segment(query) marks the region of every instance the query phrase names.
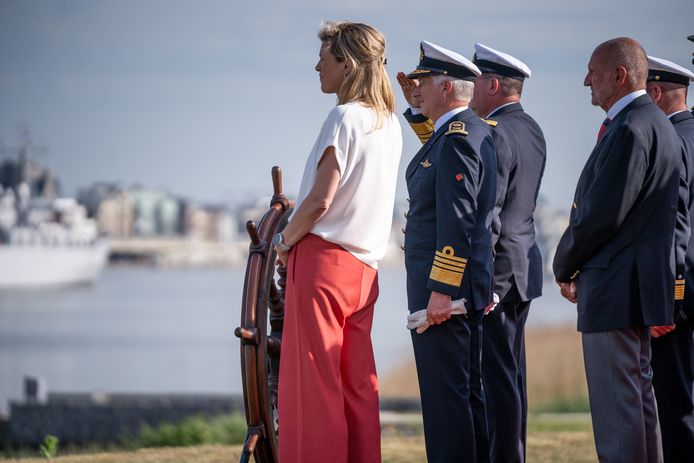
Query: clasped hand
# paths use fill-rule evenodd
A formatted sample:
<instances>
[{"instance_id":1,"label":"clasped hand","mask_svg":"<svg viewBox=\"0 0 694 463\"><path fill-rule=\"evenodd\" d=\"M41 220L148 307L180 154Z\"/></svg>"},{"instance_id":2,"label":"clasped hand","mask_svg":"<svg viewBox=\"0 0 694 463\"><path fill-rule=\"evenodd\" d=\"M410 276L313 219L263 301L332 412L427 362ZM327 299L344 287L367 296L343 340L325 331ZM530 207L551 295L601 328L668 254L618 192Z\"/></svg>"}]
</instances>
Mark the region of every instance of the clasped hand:
<instances>
[{"instance_id":1,"label":"clasped hand","mask_svg":"<svg viewBox=\"0 0 694 463\"><path fill-rule=\"evenodd\" d=\"M568 300L573 303L577 303L577 294L575 281L567 282L561 282L557 281L557 283L560 288L560 292L562 296Z\"/></svg>"}]
</instances>

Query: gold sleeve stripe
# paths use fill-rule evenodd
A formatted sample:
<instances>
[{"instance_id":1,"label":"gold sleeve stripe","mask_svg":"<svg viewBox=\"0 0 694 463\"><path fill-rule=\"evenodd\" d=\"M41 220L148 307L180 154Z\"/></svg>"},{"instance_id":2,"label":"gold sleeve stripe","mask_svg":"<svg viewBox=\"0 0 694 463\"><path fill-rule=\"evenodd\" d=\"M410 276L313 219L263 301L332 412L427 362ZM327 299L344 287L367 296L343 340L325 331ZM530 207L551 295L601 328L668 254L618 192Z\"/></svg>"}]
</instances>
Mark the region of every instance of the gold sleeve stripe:
<instances>
[{"instance_id":1,"label":"gold sleeve stripe","mask_svg":"<svg viewBox=\"0 0 694 463\"><path fill-rule=\"evenodd\" d=\"M421 122L410 122L411 127L415 132L420 134L429 133L433 133L434 129L434 125L430 119L425 120L427 121Z\"/></svg>"},{"instance_id":2,"label":"gold sleeve stripe","mask_svg":"<svg viewBox=\"0 0 694 463\"><path fill-rule=\"evenodd\" d=\"M430 275L430 279L446 284L451 286L460 287L463 278L463 274L446 270L436 266L433 266Z\"/></svg>"},{"instance_id":3,"label":"gold sleeve stripe","mask_svg":"<svg viewBox=\"0 0 694 463\"><path fill-rule=\"evenodd\" d=\"M685 280L683 279L679 279L675 280L675 300L682 300L684 299L685 287Z\"/></svg>"},{"instance_id":4,"label":"gold sleeve stripe","mask_svg":"<svg viewBox=\"0 0 694 463\"><path fill-rule=\"evenodd\" d=\"M427 120L424 122L417 122L419 123L411 122L409 123L411 127L418 137L422 143L426 143L430 139L434 132L434 125L431 120Z\"/></svg>"},{"instance_id":5,"label":"gold sleeve stripe","mask_svg":"<svg viewBox=\"0 0 694 463\"><path fill-rule=\"evenodd\" d=\"M576 271L571 275L570 280L574 280L578 276L580 271L578 270Z\"/></svg>"},{"instance_id":6,"label":"gold sleeve stripe","mask_svg":"<svg viewBox=\"0 0 694 463\"><path fill-rule=\"evenodd\" d=\"M435 252L436 256L446 259L458 262L467 263L467 259L453 256L453 255L438 251Z\"/></svg>"},{"instance_id":7,"label":"gold sleeve stripe","mask_svg":"<svg viewBox=\"0 0 694 463\"><path fill-rule=\"evenodd\" d=\"M418 136L419 139L422 144L426 144L429 140L431 138L431 134L430 134L426 136Z\"/></svg>"},{"instance_id":8,"label":"gold sleeve stripe","mask_svg":"<svg viewBox=\"0 0 694 463\"><path fill-rule=\"evenodd\" d=\"M435 266L453 271L459 273L463 273L465 269L465 267L456 267L443 264L435 261L433 264Z\"/></svg>"},{"instance_id":9,"label":"gold sleeve stripe","mask_svg":"<svg viewBox=\"0 0 694 463\"><path fill-rule=\"evenodd\" d=\"M440 257L435 255L434 262L436 264L446 265L453 269L460 268L458 269L463 269L467 266L466 265L465 263L461 263Z\"/></svg>"}]
</instances>

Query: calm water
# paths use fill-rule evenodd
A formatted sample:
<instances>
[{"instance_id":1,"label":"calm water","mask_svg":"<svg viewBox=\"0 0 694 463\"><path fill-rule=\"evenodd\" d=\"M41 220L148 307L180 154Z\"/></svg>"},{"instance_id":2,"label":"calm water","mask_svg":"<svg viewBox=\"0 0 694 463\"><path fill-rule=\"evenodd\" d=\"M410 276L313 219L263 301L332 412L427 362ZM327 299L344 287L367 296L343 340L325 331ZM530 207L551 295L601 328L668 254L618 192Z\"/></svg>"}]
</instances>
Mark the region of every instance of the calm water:
<instances>
[{"instance_id":1,"label":"calm water","mask_svg":"<svg viewBox=\"0 0 694 463\"><path fill-rule=\"evenodd\" d=\"M50 392L88 392L97 391L163 393L241 393L239 343L233 332L240 320L240 306L244 269L184 270L168 270L120 267L106 269L99 281L92 286L45 290L0 290L0 412L7 411L7 400L22 398L22 376L29 374L44 377ZM406 303L404 271L398 268L384 268L379 272L381 297L377 306L372 334L378 370L381 376L412 357L409 332L405 329ZM545 283L545 296L534 302L528 325L575 323L575 307L562 299L553 283Z\"/></svg>"}]
</instances>

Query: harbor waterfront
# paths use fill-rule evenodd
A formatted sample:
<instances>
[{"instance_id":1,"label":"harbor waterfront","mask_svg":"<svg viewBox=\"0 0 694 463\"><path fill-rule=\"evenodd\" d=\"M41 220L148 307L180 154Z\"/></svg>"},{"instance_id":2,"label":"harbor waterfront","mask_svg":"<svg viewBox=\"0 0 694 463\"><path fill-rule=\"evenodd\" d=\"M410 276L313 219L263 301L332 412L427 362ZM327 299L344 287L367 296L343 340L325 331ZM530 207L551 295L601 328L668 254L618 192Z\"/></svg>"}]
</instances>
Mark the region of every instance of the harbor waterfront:
<instances>
[{"instance_id":1,"label":"harbor waterfront","mask_svg":"<svg viewBox=\"0 0 694 463\"><path fill-rule=\"evenodd\" d=\"M244 268L182 269L165 269L137 266L109 266L94 284L50 289L0 289L0 413L7 413L9 400L22 400L23 377L29 375L43 378L49 392L185 393L240 394L241 390L239 341L232 332L239 324ZM395 369L412 361L410 334L405 328L407 316L404 269L396 265L379 270L380 297L376 307L372 336L379 376L384 379ZM553 282L545 281L545 295L533 303L528 326L576 324L575 306L563 300Z\"/></svg>"}]
</instances>

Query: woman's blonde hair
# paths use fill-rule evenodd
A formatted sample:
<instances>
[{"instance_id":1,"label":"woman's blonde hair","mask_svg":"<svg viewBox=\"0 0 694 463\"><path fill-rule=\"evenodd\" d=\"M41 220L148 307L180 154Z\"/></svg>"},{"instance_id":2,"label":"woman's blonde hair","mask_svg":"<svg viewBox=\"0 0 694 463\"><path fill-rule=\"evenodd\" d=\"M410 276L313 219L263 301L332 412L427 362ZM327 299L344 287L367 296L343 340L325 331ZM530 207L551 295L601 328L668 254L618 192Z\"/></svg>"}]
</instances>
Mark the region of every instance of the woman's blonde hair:
<instances>
[{"instance_id":1,"label":"woman's blonde hair","mask_svg":"<svg viewBox=\"0 0 694 463\"><path fill-rule=\"evenodd\" d=\"M341 87L337 92L338 104L343 104L353 101L358 101L375 110L377 117L377 126L381 126L383 117L395 112L395 100L390 81L385 68L386 60L385 56L386 44L383 34L373 27L366 24L346 21L337 22L327 21L322 24L317 36L336 58L340 62L347 60L351 65L352 71L346 75Z\"/></svg>"}]
</instances>

